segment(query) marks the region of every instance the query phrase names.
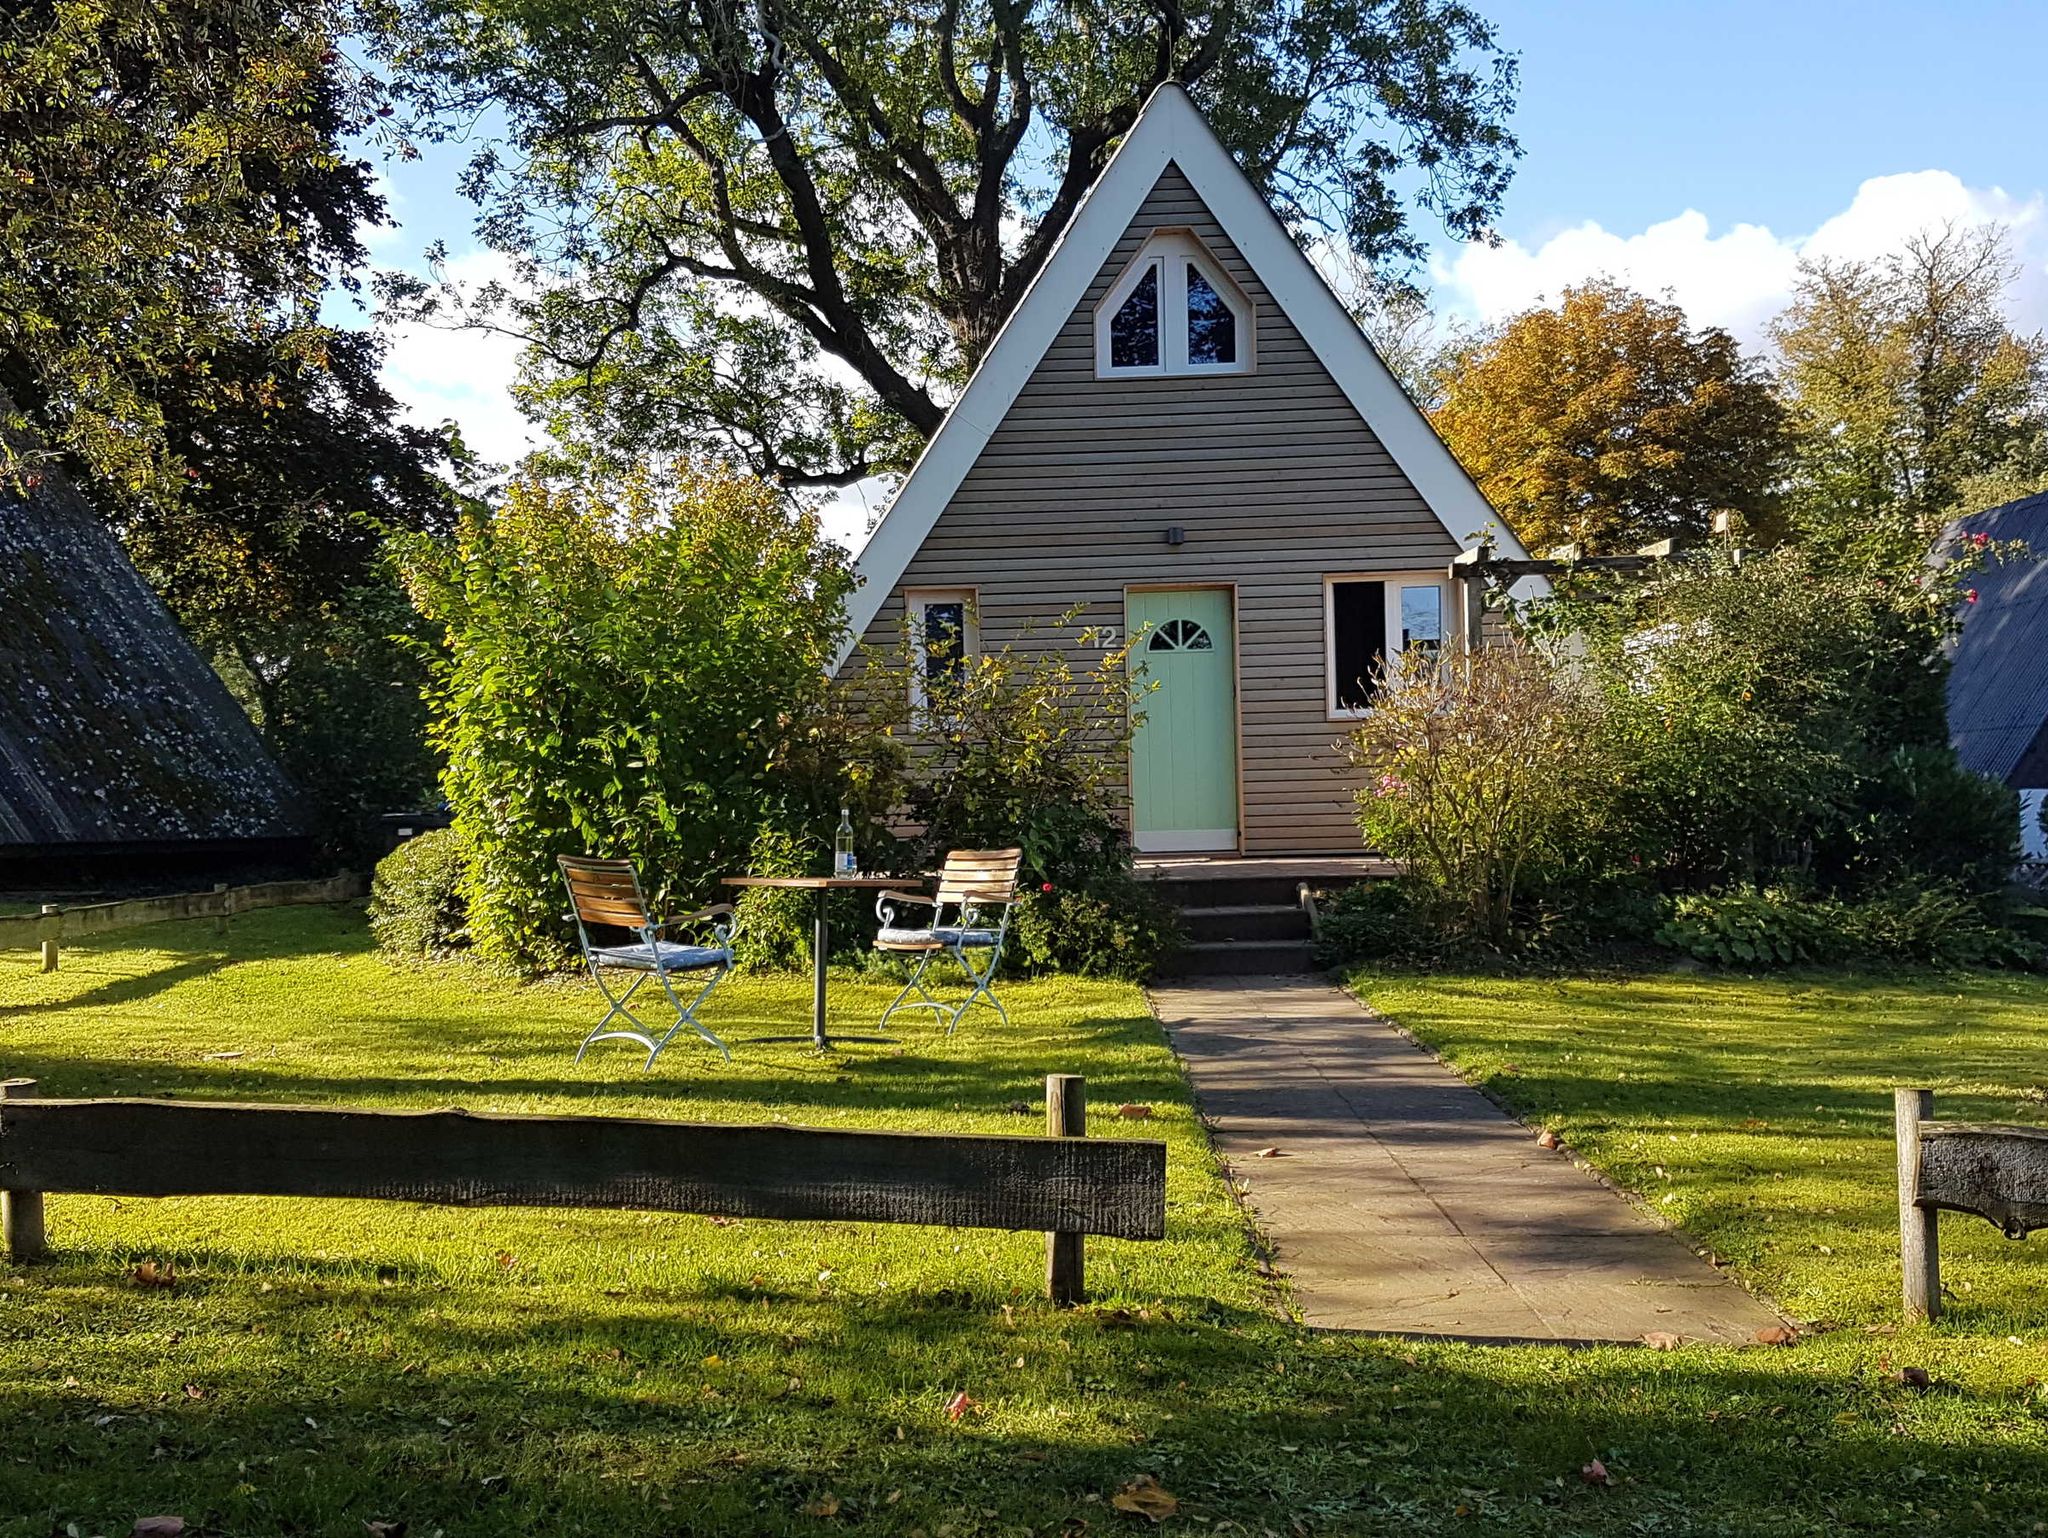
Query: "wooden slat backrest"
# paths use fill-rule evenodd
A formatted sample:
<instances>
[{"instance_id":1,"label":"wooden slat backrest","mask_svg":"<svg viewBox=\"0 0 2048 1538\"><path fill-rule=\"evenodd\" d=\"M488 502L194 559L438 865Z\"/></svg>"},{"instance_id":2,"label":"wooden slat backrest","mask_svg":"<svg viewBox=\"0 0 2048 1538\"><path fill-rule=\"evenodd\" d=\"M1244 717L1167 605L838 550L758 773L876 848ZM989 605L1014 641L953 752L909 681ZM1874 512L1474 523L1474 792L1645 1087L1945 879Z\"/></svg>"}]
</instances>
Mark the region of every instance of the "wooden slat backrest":
<instances>
[{"instance_id":1,"label":"wooden slat backrest","mask_svg":"<svg viewBox=\"0 0 2048 1538\"><path fill-rule=\"evenodd\" d=\"M584 923L639 928L651 923L631 861L559 856L558 861L564 875L576 913Z\"/></svg>"},{"instance_id":2,"label":"wooden slat backrest","mask_svg":"<svg viewBox=\"0 0 2048 1538\"><path fill-rule=\"evenodd\" d=\"M979 851L955 850L948 853L938 884L937 899L942 903L969 901L1008 901L1014 894L1021 861L1021 849Z\"/></svg>"}]
</instances>

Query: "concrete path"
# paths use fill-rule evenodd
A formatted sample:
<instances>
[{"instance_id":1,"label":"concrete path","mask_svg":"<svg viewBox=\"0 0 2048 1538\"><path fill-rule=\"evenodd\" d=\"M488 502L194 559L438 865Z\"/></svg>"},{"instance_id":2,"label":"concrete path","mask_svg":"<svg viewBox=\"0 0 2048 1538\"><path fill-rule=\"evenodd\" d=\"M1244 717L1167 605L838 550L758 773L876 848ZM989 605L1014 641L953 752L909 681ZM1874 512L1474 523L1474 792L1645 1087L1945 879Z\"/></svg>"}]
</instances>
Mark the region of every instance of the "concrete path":
<instances>
[{"instance_id":1,"label":"concrete path","mask_svg":"<svg viewBox=\"0 0 2048 1538\"><path fill-rule=\"evenodd\" d=\"M1784 1321L1659 1224L1559 1153L1539 1148L1533 1133L1336 987L1306 976L1190 979L1153 988L1153 1002L1191 1076L1197 1096L1292 1289L1305 1324L1319 1327L1495 1340L1635 1341L1652 1332L1736 1344Z\"/></svg>"}]
</instances>

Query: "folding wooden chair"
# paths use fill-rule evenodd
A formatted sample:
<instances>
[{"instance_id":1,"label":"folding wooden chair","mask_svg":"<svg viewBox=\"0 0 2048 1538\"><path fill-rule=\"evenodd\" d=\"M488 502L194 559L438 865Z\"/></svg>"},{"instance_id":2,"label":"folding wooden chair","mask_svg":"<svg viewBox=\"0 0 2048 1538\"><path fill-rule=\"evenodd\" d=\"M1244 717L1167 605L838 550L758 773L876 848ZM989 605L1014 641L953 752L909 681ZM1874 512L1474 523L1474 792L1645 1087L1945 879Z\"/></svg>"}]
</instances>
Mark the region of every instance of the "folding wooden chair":
<instances>
[{"instance_id":1,"label":"folding wooden chair","mask_svg":"<svg viewBox=\"0 0 2048 1538\"><path fill-rule=\"evenodd\" d=\"M876 907L882 924L875 943L879 951L917 956L908 982L880 1019L883 1026L899 1008L933 1009L951 1034L968 1008L979 1002L992 1007L1007 1024L1007 1011L991 990L992 979L1000 960L1016 897L1021 850L1012 848L987 851L952 851L947 855L934 896L893 890L881 892ZM948 954L960 965L970 987L966 998L954 1006L940 1001L925 987L924 976L934 957ZM908 903L931 909L926 928L909 927L899 922L898 909ZM947 908L954 910L951 922L945 922Z\"/></svg>"},{"instance_id":2,"label":"folding wooden chair","mask_svg":"<svg viewBox=\"0 0 2048 1538\"><path fill-rule=\"evenodd\" d=\"M695 1013L732 968L733 905L721 904L657 922L650 916L636 871L631 861L561 856L557 857L570 897L582 953L594 980L612 1007L576 1051L577 1063L591 1044L608 1039L628 1039L648 1048L647 1071L673 1036L687 1024L729 1061L731 1055L724 1043L698 1020ZM659 1037L629 1009L628 1002L650 976L656 979L676 1014L675 1022ZM639 936L637 944L608 946L593 944L591 926L625 929ZM716 943L705 945L662 939L662 931L708 926ZM712 973L686 1005L670 980L675 974ZM638 973L623 993L615 993L604 977L607 968ZM621 1015L637 1029L606 1029Z\"/></svg>"}]
</instances>

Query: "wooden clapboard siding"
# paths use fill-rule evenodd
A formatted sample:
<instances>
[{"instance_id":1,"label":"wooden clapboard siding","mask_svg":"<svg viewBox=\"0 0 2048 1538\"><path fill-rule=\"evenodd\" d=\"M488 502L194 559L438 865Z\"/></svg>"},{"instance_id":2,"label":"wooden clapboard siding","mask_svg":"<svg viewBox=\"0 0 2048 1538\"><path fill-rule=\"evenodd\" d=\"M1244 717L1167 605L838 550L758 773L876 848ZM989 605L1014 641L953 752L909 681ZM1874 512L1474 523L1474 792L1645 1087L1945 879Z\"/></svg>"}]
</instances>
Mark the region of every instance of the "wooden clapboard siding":
<instances>
[{"instance_id":1,"label":"wooden clapboard siding","mask_svg":"<svg viewBox=\"0 0 2048 1538\"><path fill-rule=\"evenodd\" d=\"M903 589L974 588L983 648L1014 642L1078 602L1087 606L1082 622L1122 626L1125 587L1153 584L1231 585L1237 593L1243 843L1248 853L1354 851L1360 844L1352 814L1353 781L1338 746L1345 726L1326 719L1323 590L1325 573L1439 569L1459 548L1229 240L1178 168L1168 166L866 631L868 643L885 647L901 633ZM1254 370L1239 375L1106 380L1095 378L1093 309L1143 243L1159 228L1190 229L1254 305ZM1168 525L1187 531L1183 546L1165 544Z\"/></svg>"}]
</instances>

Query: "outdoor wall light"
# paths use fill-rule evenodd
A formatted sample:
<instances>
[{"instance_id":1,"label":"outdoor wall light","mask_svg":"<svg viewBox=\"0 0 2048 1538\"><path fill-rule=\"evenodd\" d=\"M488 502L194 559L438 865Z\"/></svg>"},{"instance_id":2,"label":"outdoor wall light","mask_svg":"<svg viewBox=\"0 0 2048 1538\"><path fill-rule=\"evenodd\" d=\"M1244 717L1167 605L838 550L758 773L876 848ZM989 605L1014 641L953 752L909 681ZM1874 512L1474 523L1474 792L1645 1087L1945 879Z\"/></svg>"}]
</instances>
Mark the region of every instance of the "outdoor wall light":
<instances>
[{"instance_id":1,"label":"outdoor wall light","mask_svg":"<svg viewBox=\"0 0 2048 1538\"><path fill-rule=\"evenodd\" d=\"M1165 540L1168 545L1178 547L1186 542L1186 530L1180 526L1169 526L1165 531Z\"/></svg>"}]
</instances>

